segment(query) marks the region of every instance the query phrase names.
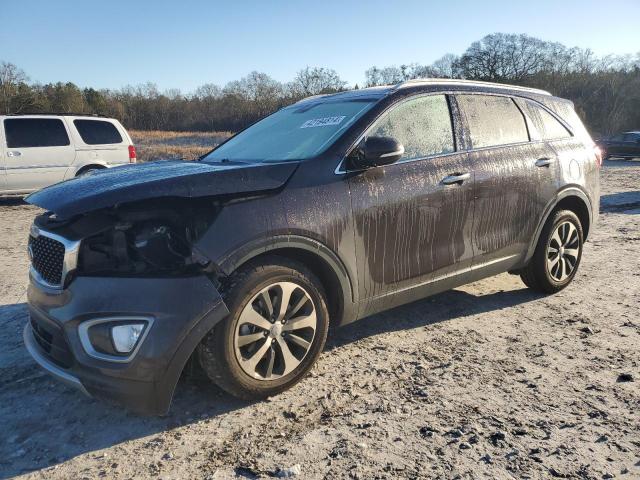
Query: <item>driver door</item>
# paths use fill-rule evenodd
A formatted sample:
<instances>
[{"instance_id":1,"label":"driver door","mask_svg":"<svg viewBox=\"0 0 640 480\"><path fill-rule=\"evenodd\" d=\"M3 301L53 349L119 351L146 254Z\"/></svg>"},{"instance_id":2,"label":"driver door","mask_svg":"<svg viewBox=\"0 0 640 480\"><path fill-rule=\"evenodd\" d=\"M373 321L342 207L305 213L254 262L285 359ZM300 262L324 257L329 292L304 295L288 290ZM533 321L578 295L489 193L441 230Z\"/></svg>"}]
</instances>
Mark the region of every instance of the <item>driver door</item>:
<instances>
[{"instance_id":1,"label":"driver door","mask_svg":"<svg viewBox=\"0 0 640 480\"><path fill-rule=\"evenodd\" d=\"M413 96L392 107L371 126L365 136L392 137L404 145L405 152L402 158L393 164L371 168L363 171L348 173L354 218L359 297L363 302L363 315L374 313L382 302L388 307L422 296L424 291L414 287L425 287L444 279L465 275L473 260L470 234L473 221L473 174L470 170L465 152L456 152L453 126L448 99L444 94ZM402 291L408 295L390 295Z\"/></svg>"}]
</instances>

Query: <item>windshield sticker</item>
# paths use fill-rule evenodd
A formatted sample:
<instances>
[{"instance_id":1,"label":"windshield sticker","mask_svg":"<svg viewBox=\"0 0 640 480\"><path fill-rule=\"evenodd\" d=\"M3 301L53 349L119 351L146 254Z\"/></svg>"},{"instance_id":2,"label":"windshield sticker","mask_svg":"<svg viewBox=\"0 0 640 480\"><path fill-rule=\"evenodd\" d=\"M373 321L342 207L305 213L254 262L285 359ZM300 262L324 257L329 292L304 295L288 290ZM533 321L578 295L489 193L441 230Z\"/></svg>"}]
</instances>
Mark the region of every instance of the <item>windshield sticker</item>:
<instances>
[{"instance_id":1,"label":"windshield sticker","mask_svg":"<svg viewBox=\"0 0 640 480\"><path fill-rule=\"evenodd\" d=\"M308 120L303 123L300 128L309 128L316 127L331 126L340 124L347 116L332 116L334 117L329 117L313 119Z\"/></svg>"}]
</instances>

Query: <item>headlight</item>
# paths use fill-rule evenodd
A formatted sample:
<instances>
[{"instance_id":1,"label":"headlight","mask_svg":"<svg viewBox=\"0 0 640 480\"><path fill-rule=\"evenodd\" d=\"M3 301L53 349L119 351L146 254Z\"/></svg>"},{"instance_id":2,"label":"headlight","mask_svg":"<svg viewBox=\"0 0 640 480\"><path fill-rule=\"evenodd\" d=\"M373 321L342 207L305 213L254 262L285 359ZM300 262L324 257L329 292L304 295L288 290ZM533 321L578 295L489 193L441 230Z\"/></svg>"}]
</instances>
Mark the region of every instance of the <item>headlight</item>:
<instances>
[{"instance_id":1,"label":"headlight","mask_svg":"<svg viewBox=\"0 0 640 480\"><path fill-rule=\"evenodd\" d=\"M112 327L111 334L115 350L120 353L128 353L132 351L144 329L145 324L141 323L121 325Z\"/></svg>"},{"instance_id":2,"label":"headlight","mask_svg":"<svg viewBox=\"0 0 640 480\"><path fill-rule=\"evenodd\" d=\"M152 317L110 317L89 320L82 322L78 327L78 332L83 348L89 356L99 359L117 362L128 362L133 358L149 331L153 322Z\"/></svg>"}]
</instances>

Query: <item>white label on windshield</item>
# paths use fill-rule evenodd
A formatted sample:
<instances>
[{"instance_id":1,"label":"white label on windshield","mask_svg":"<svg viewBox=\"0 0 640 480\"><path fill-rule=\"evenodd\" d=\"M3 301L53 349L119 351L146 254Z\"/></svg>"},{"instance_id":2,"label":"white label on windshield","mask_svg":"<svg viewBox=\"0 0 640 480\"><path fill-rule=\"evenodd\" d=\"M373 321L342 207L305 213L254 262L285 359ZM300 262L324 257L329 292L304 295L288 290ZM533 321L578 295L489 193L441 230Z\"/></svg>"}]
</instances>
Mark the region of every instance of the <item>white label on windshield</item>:
<instances>
[{"instance_id":1,"label":"white label on windshield","mask_svg":"<svg viewBox=\"0 0 640 480\"><path fill-rule=\"evenodd\" d=\"M347 116L335 116L333 117L328 117L308 120L302 124L300 128L307 128L328 126L337 125L341 123Z\"/></svg>"}]
</instances>

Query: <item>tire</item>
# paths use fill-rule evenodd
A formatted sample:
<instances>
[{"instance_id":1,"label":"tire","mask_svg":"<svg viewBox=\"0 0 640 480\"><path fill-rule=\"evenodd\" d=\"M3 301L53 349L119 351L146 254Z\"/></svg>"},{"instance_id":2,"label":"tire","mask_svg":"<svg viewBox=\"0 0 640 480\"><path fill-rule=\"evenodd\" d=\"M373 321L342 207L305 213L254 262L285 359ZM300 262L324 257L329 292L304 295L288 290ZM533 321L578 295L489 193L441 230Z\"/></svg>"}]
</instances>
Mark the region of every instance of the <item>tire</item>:
<instances>
[{"instance_id":1,"label":"tire","mask_svg":"<svg viewBox=\"0 0 640 480\"><path fill-rule=\"evenodd\" d=\"M221 292L230 313L227 318L215 326L198 346L198 358L209 379L229 393L241 399L250 400L262 399L279 393L293 386L307 374L324 348L329 325L329 316L325 292L316 276L302 265L289 259L273 256L260 263L249 264L233 275ZM286 308L281 308L282 298L289 297Z\"/></svg>"},{"instance_id":2,"label":"tire","mask_svg":"<svg viewBox=\"0 0 640 480\"><path fill-rule=\"evenodd\" d=\"M556 293L569 285L575 276L581 260L584 239L582 227L579 219L574 212L567 210L561 210L554 213L544 226L537 244L534 254L529 263L520 273L521 278L527 287L543 293Z\"/></svg>"}]
</instances>

